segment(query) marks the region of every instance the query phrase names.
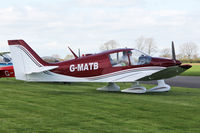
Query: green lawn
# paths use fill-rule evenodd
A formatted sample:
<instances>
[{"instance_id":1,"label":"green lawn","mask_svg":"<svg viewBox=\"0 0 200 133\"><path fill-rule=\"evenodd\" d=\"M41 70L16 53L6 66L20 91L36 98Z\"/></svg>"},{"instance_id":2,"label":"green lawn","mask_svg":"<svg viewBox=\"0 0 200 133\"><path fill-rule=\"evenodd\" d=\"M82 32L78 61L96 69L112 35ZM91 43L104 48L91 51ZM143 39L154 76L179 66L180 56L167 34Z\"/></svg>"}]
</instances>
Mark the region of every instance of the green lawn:
<instances>
[{"instance_id":1,"label":"green lawn","mask_svg":"<svg viewBox=\"0 0 200 133\"><path fill-rule=\"evenodd\" d=\"M200 76L200 64L196 64L198 63L194 64L196 63L190 65L193 65L191 66L193 67L188 70L182 73L181 76Z\"/></svg>"},{"instance_id":2,"label":"green lawn","mask_svg":"<svg viewBox=\"0 0 200 133\"><path fill-rule=\"evenodd\" d=\"M193 132L200 133L199 123L200 125L200 89L194 89L174 87L170 92L162 93L132 94L101 92L95 90L97 88L106 84L98 83L74 83L70 84L54 83L30 83L19 81L12 79L0 79L0 133L46 133L50 132L69 133L130 133L134 132L137 133L145 132L152 133L182 133L186 132L189 133ZM127 88L130 84L121 83L122 88Z\"/></svg>"}]
</instances>

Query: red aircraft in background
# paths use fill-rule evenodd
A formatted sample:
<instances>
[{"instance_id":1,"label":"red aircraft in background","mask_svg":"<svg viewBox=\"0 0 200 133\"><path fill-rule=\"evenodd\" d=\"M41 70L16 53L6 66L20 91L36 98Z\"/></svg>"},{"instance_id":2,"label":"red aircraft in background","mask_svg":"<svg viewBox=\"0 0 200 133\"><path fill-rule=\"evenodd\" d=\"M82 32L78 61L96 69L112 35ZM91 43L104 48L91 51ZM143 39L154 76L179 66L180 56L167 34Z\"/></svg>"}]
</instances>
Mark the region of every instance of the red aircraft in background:
<instances>
[{"instance_id":1,"label":"red aircraft in background","mask_svg":"<svg viewBox=\"0 0 200 133\"><path fill-rule=\"evenodd\" d=\"M54 63L50 63L46 62L35 53L27 43L22 40L7 40L10 47L15 73L16 79L20 80L40 82L109 82L108 86L96 89L103 91L120 91L120 87L115 84L117 82L131 82L134 84L129 88L122 91L123 92L134 93L157 92L162 92L169 91L171 87L169 85L165 84L164 79L172 77L177 75L183 72L191 67L190 65L181 65L180 61L176 60L174 46L172 42L172 52L173 58L171 59L152 57L142 52L135 49L127 48L118 49L105 51L100 53L94 54L90 54L86 56L79 57L70 49L76 59L60 62ZM148 90L143 86L139 85L139 81L148 81L151 80L157 80L159 85L155 87Z\"/></svg>"},{"instance_id":2,"label":"red aircraft in background","mask_svg":"<svg viewBox=\"0 0 200 133\"><path fill-rule=\"evenodd\" d=\"M9 55L8 56L9 52L0 52L0 78L9 77L14 77L14 73L13 64L12 64L10 56Z\"/></svg>"},{"instance_id":3,"label":"red aircraft in background","mask_svg":"<svg viewBox=\"0 0 200 133\"><path fill-rule=\"evenodd\" d=\"M11 77L15 77L13 66L7 66L3 67L0 67L0 78Z\"/></svg>"}]
</instances>

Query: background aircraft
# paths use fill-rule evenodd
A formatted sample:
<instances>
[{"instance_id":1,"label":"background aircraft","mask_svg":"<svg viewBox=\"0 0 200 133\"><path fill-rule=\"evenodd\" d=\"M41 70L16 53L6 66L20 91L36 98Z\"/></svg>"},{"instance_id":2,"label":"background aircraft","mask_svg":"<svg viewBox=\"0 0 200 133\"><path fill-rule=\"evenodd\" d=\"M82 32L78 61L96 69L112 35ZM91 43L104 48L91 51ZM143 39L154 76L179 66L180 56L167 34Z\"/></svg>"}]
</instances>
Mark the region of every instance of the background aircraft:
<instances>
[{"instance_id":1,"label":"background aircraft","mask_svg":"<svg viewBox=\"0 0 200 133\"><path fill-rule=\"evenodd\" d=\"M181 65L180 61L176 60L174 46L172 46L173 59L160 58L152 57L146 54L135 49L127 48L120 49L110 50L95 54L91 54L87 56L79 57L70 49L75 57L75 59L70 60L62 62L54 63L48 63L43 60L22 40L8 40L13 61L16 79L20 80L42 82L109 82L108 86L103 87L96 90L111 91L120 91L120 87L115 84L115 82L133 82L133 85L129 88L121 91L123 92L136 93L144 93L148 91L153 92L162 92L170 90L170 86L166 84L163 79L169 78L177 75L191 67L190 65ZM158 80L158 86L148 90L144 87L140 85L138 81L147 81L149 80Z\"/></svg>"},{"instance_id":2,"label":"background aircraft","mask_svg":"<svg viewBox=\"0 0 200 133\"><path fill-rule=\"evenodd\" d=\"M5 77L14 77L14 72L13 65L11 61L12 60L9 55L10 52L1 52L0 55L0 78Z\"/></svg>"},{"instance_id":3,"label":"background aircraft","mask_svg":"<svg viewBox=\"0 0 200 133\"><path fill-rule=\"evenodd\" d=\"M0 67L0 78L11 77L15 77L13 66L7 66L3 67Z\"/></svg>"}]
</instances>

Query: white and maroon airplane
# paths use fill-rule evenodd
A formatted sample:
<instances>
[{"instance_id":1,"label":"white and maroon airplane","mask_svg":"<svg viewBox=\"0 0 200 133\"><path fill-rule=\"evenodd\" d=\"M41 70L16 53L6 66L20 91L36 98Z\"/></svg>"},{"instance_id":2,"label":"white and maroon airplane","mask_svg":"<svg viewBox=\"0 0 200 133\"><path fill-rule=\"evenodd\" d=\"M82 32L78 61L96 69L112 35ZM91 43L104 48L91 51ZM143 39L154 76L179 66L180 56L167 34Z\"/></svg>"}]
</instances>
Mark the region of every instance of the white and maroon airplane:
<instances>
[{"instance_id":1,"label":"white and maroon airplane","mask_svg":"<svg viewBox=\"0 0 200 133\"><path fill-rule=\"evenodd\" d=\"M172 47L173 59L159 58L152 57L135 49L127 48L111 50L105 51L100 53L87 55L85 56L79 57L70 49L76 59L55 63L48 63L43 60L33 51L29 45L22 40L8 40L8 44L9 44L13 62L16 79L20 80L40 82L109 82L108 86L103 87L96 90L109 91L120 91L120 87L115 84L115 82L133 82L133 85L129 88L122 91L123 92L134 93L157 92L164 92L170 90L170 86L166 84L163 79L169 78L177 75L191 67L190 65L181 65L181 62L175 59L175 54L173 44ZM158 80L158 86L148 90L144 86L139 85L139 81L147 81L149 80Z\"/></svg>"}]
</instances>

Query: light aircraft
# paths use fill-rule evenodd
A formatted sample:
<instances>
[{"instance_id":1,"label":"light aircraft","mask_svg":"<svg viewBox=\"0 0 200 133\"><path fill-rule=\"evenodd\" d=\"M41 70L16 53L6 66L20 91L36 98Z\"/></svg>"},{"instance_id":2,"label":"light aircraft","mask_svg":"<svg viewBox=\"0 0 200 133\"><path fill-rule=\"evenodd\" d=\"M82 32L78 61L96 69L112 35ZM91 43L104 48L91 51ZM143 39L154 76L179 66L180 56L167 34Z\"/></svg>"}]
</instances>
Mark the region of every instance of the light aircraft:
<instances>
[{"instance_id":1,"label":"light aircraft","mask_svg":"<svg viewBox=\"0 0 200 133\"><path fill-rule=\"evenodd\" d=\"M0 52L0 78L7 77L14 77L14 73L13 64L12 64L10 56L9 55L8 56L9 52Z\"/></svg>"},{"instance_id":2,"label":"light aircraft","mask_svg":"<svg viewBox=\"0 0 200 133\"><path fill-rule=\"evenodd\" d=\"M176 60L174 46L172 43L172 51L173 59L160 58L152 57L146 54L135 49L125 48L110 50L95 54L87 54L89 55L79 57L69 48L75 58L71 60L61 62L53 63L48 63L43 60L32 49L25 41L21 40L8 40L12 57L16 79L20 80L40 82L108 82L108 86L96 89L103 91L118 91L130 93L160 92L169 91L171 87L169 85L165 84L164 79L172 77L177 75L183 72L191 67L190 65L181 65L180 61ZM151 80L157 80L158 84L157 86L148 90L143 86L139 85L139 81L148 81ZM133 83L131 87L124 90L120 90L120 87L115 82L131 82Z\"/></svg>"}]
</instances>

